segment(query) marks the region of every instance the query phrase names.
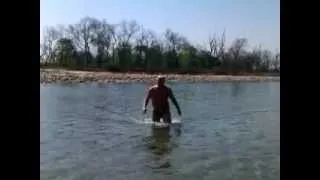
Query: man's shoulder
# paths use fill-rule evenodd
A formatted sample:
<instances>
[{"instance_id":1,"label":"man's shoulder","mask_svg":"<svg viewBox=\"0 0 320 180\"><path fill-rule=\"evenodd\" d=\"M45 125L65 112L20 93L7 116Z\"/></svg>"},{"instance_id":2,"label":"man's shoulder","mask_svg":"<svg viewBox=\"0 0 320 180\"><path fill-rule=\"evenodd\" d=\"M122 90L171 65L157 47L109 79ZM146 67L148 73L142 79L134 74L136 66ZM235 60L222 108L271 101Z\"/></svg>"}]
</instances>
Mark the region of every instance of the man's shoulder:
<instances>
[{"instance_id":1,"label":"man's shoulder","mask_svg":"<svg viewBox=\"0 0 320 180\"><path fill-rule=\"evenodd\" d=\"M171 88L167 86L163 86L169 91L171 91Z\"/></svg>"},{"instance_id":2,"label":"man's shoulder","mask_svg":"<svg viewBox=\"0 0 320 180\"><path fill-rule=\"evenodd\" d=\"M154 90L159 88L158 85L152 85L154 86L150 86L149 89L150 90ZM171 91L171 88L167 86L163 86L162 88L161 86L161 90L163 88L167 90Z\"/></svg>"},{"instance_id":3,"label":"man's shoulder","mask_svg":"<svg viewBox=\"0 0 320 180\"><path fill-rule=\"evenodd\" d=\"M157 87L157 85L153 85L149 87L149 91L152 90L156 89Z\"/></svg>"}]
</instances>

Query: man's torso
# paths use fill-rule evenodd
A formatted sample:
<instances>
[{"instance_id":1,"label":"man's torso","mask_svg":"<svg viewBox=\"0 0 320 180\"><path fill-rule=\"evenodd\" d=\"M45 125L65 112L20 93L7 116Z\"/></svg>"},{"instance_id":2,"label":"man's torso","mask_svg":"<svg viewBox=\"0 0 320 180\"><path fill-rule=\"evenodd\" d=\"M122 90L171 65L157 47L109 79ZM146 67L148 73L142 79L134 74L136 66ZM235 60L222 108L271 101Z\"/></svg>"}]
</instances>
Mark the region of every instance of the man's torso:
<instances>
[{"instance_id":1,"label":"man's torso","mask_svg":"<svg viewBox=\"0 0 320 180\"><path fill-rule=\"evenodd\" d=\"M169 93L170 89L169 88L165 86L161 87L158 87L157 85L150 87L151 98L154 111L163 112L167 111L168 113L169 111L169 101L168 103Z\"/></svg>"}]
</instances>

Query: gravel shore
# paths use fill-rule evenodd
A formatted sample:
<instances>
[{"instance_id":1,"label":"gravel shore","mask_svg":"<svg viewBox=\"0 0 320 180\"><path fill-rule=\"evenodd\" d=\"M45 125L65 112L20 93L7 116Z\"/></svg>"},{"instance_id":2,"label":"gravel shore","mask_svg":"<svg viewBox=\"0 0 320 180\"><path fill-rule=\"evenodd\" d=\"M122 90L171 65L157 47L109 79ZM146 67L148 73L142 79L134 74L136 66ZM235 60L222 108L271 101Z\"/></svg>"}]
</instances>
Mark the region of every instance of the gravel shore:
<instances>
[{"instance_id":1,"label":"gravel shore","mask_svg":"<svg viewBox=\"0 0 320 180\"><path fill-rule=\"evenodd\" d=\"M55 83L65 83L69 84L89 82L114 83L144 82L153 82L158 75L145 74L141 73L123 73L101 72L96 72L76 71L57 69L40 69L40 84ZM229 81L245 81L249 82L260 81L280 81L280 77L270 76L247 76L215 75L187 75L173 74L164 75L168 81L174 81L197 82L206 82Z\"/></svg>"}]
</instances>

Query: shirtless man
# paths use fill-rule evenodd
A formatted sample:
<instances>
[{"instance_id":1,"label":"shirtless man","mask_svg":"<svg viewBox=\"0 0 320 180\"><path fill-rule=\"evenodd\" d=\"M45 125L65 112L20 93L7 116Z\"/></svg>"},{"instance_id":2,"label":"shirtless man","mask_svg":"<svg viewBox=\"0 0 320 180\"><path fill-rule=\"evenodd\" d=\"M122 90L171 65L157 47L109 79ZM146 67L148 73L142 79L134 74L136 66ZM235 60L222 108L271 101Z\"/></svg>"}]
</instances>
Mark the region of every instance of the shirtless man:
<instances>
[{"instance_id":1,"label":"shirtless man","mask_svg":"<svg viewBox=\"0 0 320 180\"><path fill-rule=\"evenodd\" d=\"M152 120L155 122L160 122L160 119L163 118L163 122L167 123L171 123L171 116L168 98L170 98L172 102L176 107L179 115L181 115L181 111L179 106L173 94L172 90L168 87L164 85L165 83L165 77L161 76L159 76L157 80L157 85L152 86L149 90L145 99L145 100L143 108L143 113L146 113L146 108L151 97L153 108Z\"/></svg>"}]
</instances>

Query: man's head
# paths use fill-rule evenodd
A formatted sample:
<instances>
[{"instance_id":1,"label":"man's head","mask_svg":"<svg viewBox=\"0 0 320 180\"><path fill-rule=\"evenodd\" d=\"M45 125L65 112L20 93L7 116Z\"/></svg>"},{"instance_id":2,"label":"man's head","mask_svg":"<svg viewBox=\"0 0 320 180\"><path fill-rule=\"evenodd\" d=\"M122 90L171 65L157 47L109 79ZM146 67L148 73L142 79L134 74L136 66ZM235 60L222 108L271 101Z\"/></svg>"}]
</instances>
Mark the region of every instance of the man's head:
<instances>
[{"instance_id":1,"label":"man's head","mask_svg":"<svg viewBox=\"0 0 320 180\"><path fill-rule=\"evenodd\" d=\"M158 76L157 78L157 82L158 86L163 86L165 83L165 77L163 76Z\"/></svg>"}]
</instances>

